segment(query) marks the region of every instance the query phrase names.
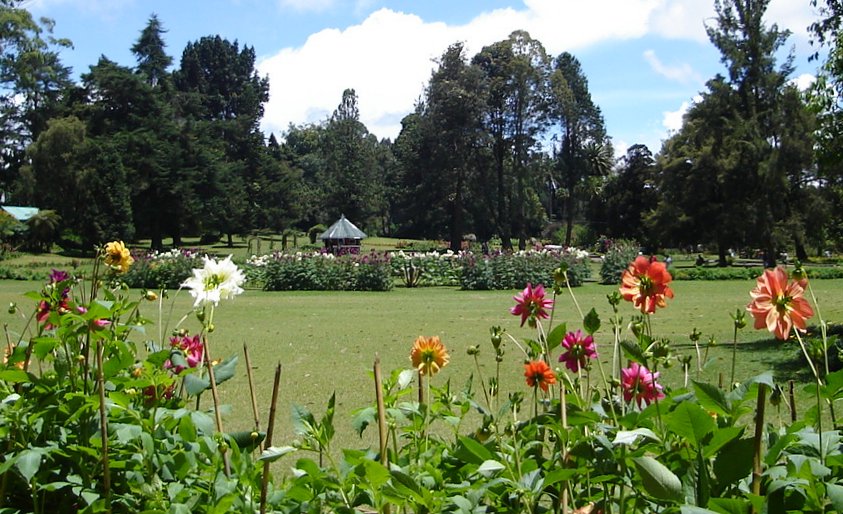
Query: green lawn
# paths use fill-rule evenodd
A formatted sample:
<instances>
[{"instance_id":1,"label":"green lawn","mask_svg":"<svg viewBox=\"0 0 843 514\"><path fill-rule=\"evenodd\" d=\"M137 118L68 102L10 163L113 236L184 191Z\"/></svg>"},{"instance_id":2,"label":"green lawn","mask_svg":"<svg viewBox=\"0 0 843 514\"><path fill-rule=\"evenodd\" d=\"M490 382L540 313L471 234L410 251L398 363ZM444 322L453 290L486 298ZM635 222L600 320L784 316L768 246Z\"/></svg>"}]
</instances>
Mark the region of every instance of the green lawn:
<instances>
[{"instance_id":1,"label":"green lawn","mask_svg":"<svg viewBox=\"0 0 843 514\"><path fill-rule=\"evenodd\" d=\"M451 352L451 363L433 381L440 385L449 379L460 388L474 371L473 361L465 354L469 345L481 345L480 359L487 374L495 367L488 335L489 326L500 325L519 340L535 336L534 330L519 327L519 319L509 314L514 291L467 292L449 288L396 289L385 293L345 292L267 292L250 290L235 299L221 303L215 315L216 330L211 336L213 358L241 356L237 377L220 387L221 402L232 405L232 412L226 420L227 429L249 429L252 417L242 350L244 344L249 346L263 419L265 425L275 363L282 364L282 381L276 443L291 440L290 410L293 403L304 405L320 415L332 391L337 393L338 446L355 447L361 444L350 428L350 412L373 401L374 391L370 373L375 355L379 353L385 372L409 366L409 350L417 335L439 335ZM753 282L732 281L724 282L674 282L675 298L651 320L655 335L671 339L675 353L686 354L694 352L687 336L695 326L703 335L703 341L713 334L719 344L709 352L717 361L703 372L702 379L716 383L721 373L728 382L731 359L732 322L729 314L746 307ZM808 379L795 363L799 347L770 340L766 332L753 330L750 324L739 337L738 378L745 378L772 368L778 381ZM596 341L603 361L611 362L610 308L605 297L616 288L591 283L574 290L583 311L595 306L603 324ZM833 321L843 318L843 300L839 293L843 279L813 282L825 319ZM524 388L522 357L510 343L503 366L502 392ZM40 283L4 281L0 283L0 302L16 302L23 308L30 301L20 295L40 287ZM174 309L168 330L192 307L190 295L181 291L165 301L164 319L173 300ZM557 300L556 321L567 321L569 329L580 328L575 308L567 295ZM157 339L158 314L154 304L146 303L143 313L157 324L148 327L144 338ZM664 381L675 388L682 385L681 367L676 366L663 372ZM13 331L23 323L3 310L2 319ZM625 324L636 311L625 302L620 308ZM189 315L183 326L198 331L199 323ZM211 405L207 394L202 405Z\"/></svg>"}]
</instances>

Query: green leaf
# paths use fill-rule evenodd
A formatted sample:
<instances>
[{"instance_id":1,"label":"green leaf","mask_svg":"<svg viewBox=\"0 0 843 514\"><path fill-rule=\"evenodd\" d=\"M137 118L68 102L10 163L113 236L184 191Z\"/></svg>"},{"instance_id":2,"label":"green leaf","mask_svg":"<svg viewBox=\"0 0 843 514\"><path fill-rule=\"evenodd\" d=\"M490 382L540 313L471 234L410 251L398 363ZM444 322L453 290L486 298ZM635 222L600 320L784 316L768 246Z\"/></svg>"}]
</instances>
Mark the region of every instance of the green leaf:
<instances>
[{"instance_id":1,"label":"green leaf","mask_svg":"<svg viewBox=\"0 0 843 514\"><path fill-rule=\"evenodd\" d=\"M548 350L552 351L559 346L564 339L567 332L566 323L560 323L548 334L546 339L547 341Z\"/></svg>"},{"instance_id":2,"label":"green leaf","mask_svg":"<svg viewBox=\"0 0 843 514\"><path fill-rule=\"evenodd\" d=\"M843 512L843 486L831 483L826 483L826 491L829 499L834 509L838 512Z\"/></svg>"},{"instance_id":3,"label":"green leaf","mask_svg":"<svg viewBox=\"0 0 843 514\"><path fill-rule=\"evenodd\" d=\"M645 489L651 496L658 499L679 502L684 501L684 494L682 488L682 484L679 478L665 466L652 457L644 456L635 458L634 457L633 461L640 476Z\"/></svg>"},{"instance_id":4,"label":"green leaf","mask_svg":"<svg viewBox=\"0 0 843 514\"><path fill-rule=\"evenodd\" d=\"M730 498L712 498L709 503L709 507L715 512L722 514L746 514L750 509L750 502L744 499Z\"/></svg>"},{"instance_id":5,"label":"green leaf","mask_svg":"<svg viewBox=\"0 0 843 514\"><path fill-rule=\"evenodd\" d=\"M716 413L721 416L725 416L731 412L731 405L722 390L713 385L696 381L693 381L694 389L697 398L701 407L707 411Z\"/></svg>"},{"instance_id":6,"label":"green leaf","mask_svg":"<svg viewBox=\"0 0 843 514\"><path fill-rule=\"evenodd\" d=\"M716 512L711 510L695 506L689 505L684 505L680 507L680 514L717 514Z\"/></svg>"},{"instance_id":7,"label":"green leaf","mask_svg":"<svg viewBox=\"0 0 843 514\"><path fill-rule=\"evenodd\" d=\"M11 383L23 383L30 382L30 378L28 374L24 371L19 369L8 369L4 370L0 370L0 380Z\"/></svg>"},{"instance_id":8,"label":"green leaf","mask_svg":"<svg viewBox=\"0 0 843 514\"><path fill-rule=\"evenodd\" d=\"M244 431L228 432L229 437L234 440L238 447L242 449L252 449L259 445L266 437L266 432Z\"/></svg>"},{"instance_id":9,"label":"green leaf","mask_svg":"<svg viewBox=\"0 0 843 514\"><path fill-rule=\"evenodd\" d=\"M388 482L391 476L390 471L384 465L377 461L371 460L364 460L363 464L367 481L374 489L379 489Z\"/></svg>"},{"instance_id":10,"label":"green leaf","mask_svg":"<svg viewBox=\"0 0 843 514\"><path fill-rule=\"evenodd\" d=\"M506 469L504 465L498 461L494 460L486 460L478 467L477 471L482 475L488 478L492 476L501 470Z\"/></svg>"},{"instance_id":11,"label":"green leaf","mask_svg":"<svg viewBox=\"0 0 843 514\"><path fill-rule=\"evenodd\" d=\"M751 473L754 450L752 439L734 439L724 446L716 455L714 463L714 473L717 478L718 486L724 488L730 485L738 483Z\"/></svg>"},{"instance_id":12,"label":"green leaf","mask_svg":"<svg viewBox=\"0 0 843 514\"><path fill-rule=\"evenodd\" d=\"M352 427L360 438L368 425L376 423L377 410L375 407L371 406L359 410L355 413L352 419Z\"/></svg>"},{"instance_id":13,"label":"green leaf","mask_svg":"<svg viewBox=\"0 0 843 514\"><path fill-rule=\"evenodd\" d=\"M660 441L660 438L651 430L643 427L631 431L619 430L613 442L614 445L621 444L630 445L635 443L640 437L646 437L655 441Z\"/></svg>"},{"instance_id":14,"label":"green leaf","mask_svg":"<svg viewBox=\"0 0 843 514\"><path fill-rule=\"evenodd\" d=\"M283 456L296 451L296 448L291 446L276 447L272 446L263 450L260 456L257 460L261 461L265 461L272 462L282 457Z\"/></svg>"},{"instance_id":15,"label":"green leaf","mask_svg":"<svg viewBox=\"0 0 843 514\"><path fill-rule=\"evenodd\" d=\"M668 428L678 435L693 443L696 448L701 448L705 439L715 430L715 423L711 416L700 406L687 401L679 404L676 409L667 416L665 421Z\"/></svg>"},{"instance_id":16,"label":"green leaf","mask_svg":"<svg viewBox=\"0 0 843 514\"><path fill-rule=\"evenodd\" d=\"M476 440L468 437L461 437L459 440L459 445L455 453L455 456L462 461L469 463L480 464L487 460L491 460L494 457L491 451Z\"/></svg>"},{"instance_id":17,"label":"green leaf","mask_svg":"<svg viewBox=\"0 0 843 514\"><path fill-rule=\"evenodd\" d=\"M21 452L17 457L16 462L16 466L27 482L30 482L35 475L39 470L42 458L42 451L28 449Z\"/></svg>"},{"instance_id":18,"label":"green leaf","mask_svg":"<svg viewBox=\"0 0 843 514\"><path fill-rule=\"evenodd\" d=\"M32 339L33 347L33 353L37 356L39 360L42 360L60 344L60 340L54 337L48 336L40 336Z\"/></svg>"},{"instance_id":19,"label":"green leaf","mask_svg":"<svg viewBox=\"0 0 843 514\"><path fill-rule=\"evenodd\" d=\"M598 331L601 325L599 317L595 309L593 307L583 320L584 327L586 331L589 335L592 335Z\"/></svg>"},{"instance_id":20,"label":"green leaf","mask_svg":"<svg viewBox=\"0 0 843 514\"><path fill-rule=\"evenodd\" d=\"M194 373L185 376L184 381L185 390L189 395L194 396L200 394L211 387L209 377L203 376ZM218 385L228 380L234 376L238 357L235 356L213 367L216 383Z\"/></svg>"},{"instance_id":21,"label":"green leaf","mask_svg":"<svg viewBox=\"0 0 843 514\"><path fill-rule=\"evenodd\" d=\"M412 369L405 369L399 374L397 382L398 388L400 390L406 389L411 383L415 375L416 370Z\"/></svg>"}]
</instances>

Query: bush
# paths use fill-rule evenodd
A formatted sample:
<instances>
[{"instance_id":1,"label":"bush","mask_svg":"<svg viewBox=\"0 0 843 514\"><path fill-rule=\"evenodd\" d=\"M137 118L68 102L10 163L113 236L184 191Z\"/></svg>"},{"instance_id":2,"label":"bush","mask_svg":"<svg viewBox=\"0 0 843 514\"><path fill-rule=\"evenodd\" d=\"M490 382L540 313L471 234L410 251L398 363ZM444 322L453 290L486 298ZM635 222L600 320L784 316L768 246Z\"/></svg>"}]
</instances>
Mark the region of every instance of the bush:
<instances>
[{"instance_id":1,"label":"bush","mask_svg":"<svg viewBox=\"0 0 843 514\"><path fill-rule=\"evenodd\" d=\"M279 252L265 258L249 260L250 267L261 267L262 271L247 271L247 277L262 277L263 289L269 291L298 290L329 290L388 291L394 286L388 256L374 253L359 255L350 254L339 257L329 254L318 253L310 254L287 254Z\"/></svg>"},{"instance_id":2,"label":"bush","mask_svg":"<svg viewBox=\"0 0 843 514\"><path fill-rule=\"evenodd\" d=\"M124 282L130 287L134 288L157 289L178 289L183 281L191 276L193 268L200 268L202 260L199 251L190 249L174 249L168 252L161 253L153 251L133 253L135 263L123 277Z\"/></svg>"},{"instance_id":3,"label":"bush","mask_svg":"<svg viewBox=\"0 0 843 514\"><path fill-rule=\"evenodd\" d=\"M311 227L308 231L308 236L311 244L316 244L317 239L319 235L328 229L322 224L318 224Z\"/></svg>"},{"instance_id":4,"label":"bush","mask_svg":"<svg viewBox=\"0 0 843 514\"><path fill-rule=\"evenodd\" d=\"M621 240L613 241L604 256L603 262L601 266L600 275L602 284L615 284L620 283L622 273L639 254L639 246L635 241Z\"/></svg>"},{"instance_id":5,"label":"bush","mask_svg":"<svg viewBox=\"0 0 843 514\"><path fill-rule=\"evenodd\" d=\"M408 287L423 286L460 286L461 266L461 254L456 254L449 250L443 253L434 251L430 252L406 252L402 250L392 255L390 262L393 276L403 280Z\"/></svg>"},{"instance_id":6,"label":"bush","mask_svg":"<svg viewBox=\"0 0 843 514\"><path fill-rule=\"evenodd\" d=\"M487 256L477 256L473 254L464 254L461 258L462 270L460 276L460 284L463 289L476 290L521 289L528 283L537 284L554 284L554 272L557 268L566 267L569 282L572 287L580 286L590 276L591 270L588 261L588 254L574 249L568 249L562 252L544 250L510 253L498 253Z\"/></svg>"}]
</instances>

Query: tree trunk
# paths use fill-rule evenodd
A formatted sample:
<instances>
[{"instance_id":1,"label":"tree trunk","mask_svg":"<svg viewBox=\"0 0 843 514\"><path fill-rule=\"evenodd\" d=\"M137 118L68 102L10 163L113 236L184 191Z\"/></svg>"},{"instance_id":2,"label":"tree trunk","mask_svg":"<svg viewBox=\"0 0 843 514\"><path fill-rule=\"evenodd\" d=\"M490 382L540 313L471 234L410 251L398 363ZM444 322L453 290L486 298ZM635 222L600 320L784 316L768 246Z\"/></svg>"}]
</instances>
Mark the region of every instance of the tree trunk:
<instances>
[{"instance_id":1,"label":"tree trunk","mask_svg":"<svg viewBox=\"0 0 843 514\"><path fill-rule=\"evenodd\" d=\"M794 242L795 244L796 258L801 262L806 262L810 259L807 252L805 246L800 238L796 237Z\"/></svg>"},{"instance_id":2,"label":"tree trunk","mask_svg":"<svg viewBox=\"0 0 843 514\"><path fill-rule=\"evenodd\" d=\"M572 242L573 230L574 213L573 212L573 203L574 201L572 191L569 192L565 200L565 222L566 226L565 245L566 247L570 247Z\"/></svg>"},{"instance_id":3,"label":"tree trunk","mask_svg":"<svg viewBox=\"0 0 843 514\"><path fill-rule=\"evenodd\" d=\"M725 243L718 243L718 267L724 267L728 266L727 255L727 249Z\"/></svg>"},{"instance_id":4,"label":"tree trunk","mask_svg":"<svg viewBox=\"0 0 843 514\"><path fill-rule=\"evenodd\" d=\"M227 239L227 247L232 248L233 246L233 236L231 233L227 233L226 235Z\"/></svg>"},{"instance_id":5,"label":"tree trunk","mask_svg":"<svg viewBox=\"0 0 843 514\"><path fill-rule=\"evenodd\" d=\"M464 176L462 169L457 171L457 178L456 189L452 206L450 234L450 249L454 252L459 252L461 249L463 226L463 203L462 195Z\"/></svg>"}]
</instances>

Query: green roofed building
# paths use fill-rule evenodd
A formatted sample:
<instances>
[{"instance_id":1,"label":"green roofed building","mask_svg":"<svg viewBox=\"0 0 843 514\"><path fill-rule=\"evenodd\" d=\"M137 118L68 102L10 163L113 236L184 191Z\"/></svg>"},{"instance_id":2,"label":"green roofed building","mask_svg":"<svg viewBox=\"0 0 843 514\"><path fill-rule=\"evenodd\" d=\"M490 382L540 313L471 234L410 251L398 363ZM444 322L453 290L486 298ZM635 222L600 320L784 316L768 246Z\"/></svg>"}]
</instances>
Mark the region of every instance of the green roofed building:
<instances>
[{"instance_id":1,"label":"green roofed building","mask_svg":"<svg viewBox=\"0 0 843 514\"><path fill-rule=\"evenodd\" d=\"M35 207L11 206L2 206L0 208L20 222L25 222L34 216L39 213L39 209Z\"/></svg>"},{"instance_id":2,"label":"green roofed building","mask_svg":"<svg viewBox=\"0 0 843 514\"><path fill-rule=\"evenodd\" d=\"M326 249L334 254L359 253L361 241L368 236L357 227L342 214L341 218L332 225L324 232L319 237L324 243Z\"/></svg>"}]
</instances>

